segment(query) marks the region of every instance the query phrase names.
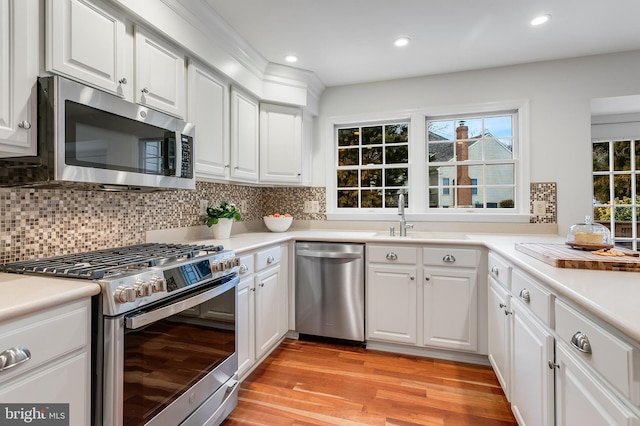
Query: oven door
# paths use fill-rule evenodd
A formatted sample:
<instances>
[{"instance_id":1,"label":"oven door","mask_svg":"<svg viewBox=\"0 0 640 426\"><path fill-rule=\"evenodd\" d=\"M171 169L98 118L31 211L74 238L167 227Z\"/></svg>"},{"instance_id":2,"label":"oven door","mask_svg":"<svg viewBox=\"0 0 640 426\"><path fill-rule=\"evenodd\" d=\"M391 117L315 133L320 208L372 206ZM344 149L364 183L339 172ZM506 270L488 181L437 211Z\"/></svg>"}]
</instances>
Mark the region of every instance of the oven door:
<instances>
[{"instance_id":1,"label":"oven door","mask_svg":"<svg viewBox=\"0 0 640 426\"><path fill-rule=\"evenodd\" d=\"M213 414L217 405L224 404L228 395L238 396L235 389L237 369L237 289L238 277L234 275L232 279L222 284L218 282L203 285L196 289L175 299L119 317L105 319L104 388L103 425L178 425L201 406Z\"/></svg>"}]
</instances>

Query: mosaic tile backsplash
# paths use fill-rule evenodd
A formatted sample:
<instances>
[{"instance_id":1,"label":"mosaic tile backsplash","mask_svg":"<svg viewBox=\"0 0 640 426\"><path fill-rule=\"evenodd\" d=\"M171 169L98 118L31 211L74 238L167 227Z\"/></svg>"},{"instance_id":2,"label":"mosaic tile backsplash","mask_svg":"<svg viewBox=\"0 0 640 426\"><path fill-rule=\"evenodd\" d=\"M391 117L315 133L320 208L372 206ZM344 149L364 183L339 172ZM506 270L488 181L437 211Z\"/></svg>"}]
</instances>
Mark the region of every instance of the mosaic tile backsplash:
<instances>
[{"instance_id":1,"label":"mosaic tile backsplash","mask_svg":"<svg viewBox=\"0 0 640 426\"><path fill-rule=\"evenodd\" d=\"M292 214L296 220L325 220L326 192L324 187L287 187L267 188L207 182L197 182L196 191L172 191L147 193L105 192L62 189L0 188L0 264L10 262L127 245L144 243L146 231L202 225L204 221L200 206L201 200L206 200L210 205L225 201L240 205L244 201L247 207L241 218L246 221L259 221L264 216L275 212ZM547 200L547 210L545 216L532 216L531 223L554 223L556 219L556 183L531 184L531 200ZM305 200L318 200L321 212L313 214L304 213Z\"/></svg>"}]
</instances>

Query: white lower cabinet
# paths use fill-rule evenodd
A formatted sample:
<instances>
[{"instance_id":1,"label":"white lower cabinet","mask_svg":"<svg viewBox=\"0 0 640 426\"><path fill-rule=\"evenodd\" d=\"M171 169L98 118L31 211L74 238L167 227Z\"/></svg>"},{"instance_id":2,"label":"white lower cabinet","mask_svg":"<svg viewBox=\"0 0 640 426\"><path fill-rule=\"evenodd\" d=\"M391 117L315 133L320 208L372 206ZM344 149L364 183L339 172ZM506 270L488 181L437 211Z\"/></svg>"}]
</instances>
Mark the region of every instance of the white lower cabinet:
<instances>
[{"instance_id":1,"label":"white lower cabinet","mask_svg":"<svg viewBox=\"0 0 640 426\"><path fill-rule=\"evenodd\" d=\"M533 316L522 303L512 298L511 305L511 311L513 318L511 340L512 361L511 382L511 403L514 414L520 426L545 426L554 424L554 373L549 364L554 358L554 338L550 331Z\"/></svg>"},{"instance_id":2,"label":"white lower cabinet","mask_svg":"<svg viewBox=\"0 0 640 426\"><path fill-rule=\"evenodd\" d=\"M25 361L0 372L0 399L1 403L45 404L60 403L69 404L69 425L74 426L82 426L90 424L91 407L91 366L90 343L91 306L90 299L70 303L0 324L0 355L18 347L25 348L31 356Z\"/></svg>"},{"instance_id":3,"label":"white lower cabinet","mask_svg":"<svg viewBox=\"0 0 640 426\"><path fill-rule=\"evenodd\" d=\"M238 324L238 375L242 379L250 372L257 362L270 353L284 337L288 330L288 246L282 245L263 249L240 256L237 318Z\"/></svg>"},{"instance_id":4,"label":"white lower cabinet","mask_svg":"<svg viewBox=\"0 0 640 426\"><path fill-rule=\"evenodd\" d=\"M417 344L417 307L418 303L416 277L417 268L409 266L381 265L369 265L367 271L367 289L366 293L367 303L367 317L366 326L368 339L378 339L386 341L413 344Z\"/></svg>"},{"instance_id":5,"label":"white lower cabinet","mask_svg":"<svg viewBox=\"0 0 640 426\"><path fill-rule=\"evenodd\" d=\"M573 357L570 348L562 342L556 342L556 349L556 426L606 425L613 426L636 426L640 424L640 418L623 404L595 378L581 362Z\"/></svg>"},{"instance_id":6,"label":"white lower cabinet","mask_svg":"<svg viewBox=\"0 0 640 426\"><path fill-rule=\"evenodd\" d=\"M510 391L510 360L511 356L510 343L511 323L510 298L507 290L490 277L489 280L488 303L488 354L489 360L500 383L504 391L507 400L511 400Z\"/></svg>"}]
</instances>

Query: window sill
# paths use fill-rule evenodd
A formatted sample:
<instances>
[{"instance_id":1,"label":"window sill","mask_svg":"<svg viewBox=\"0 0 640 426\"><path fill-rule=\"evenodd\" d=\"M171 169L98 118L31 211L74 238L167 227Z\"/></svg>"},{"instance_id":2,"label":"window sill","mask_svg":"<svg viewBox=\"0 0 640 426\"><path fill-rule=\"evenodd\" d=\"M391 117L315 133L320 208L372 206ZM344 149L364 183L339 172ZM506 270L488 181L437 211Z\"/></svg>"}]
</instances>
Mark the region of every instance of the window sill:
<instances>
[{"instance_id":1,"label":"window sill","mask_svg":"<svg viewBox=\"0 0 640 426\"><path fill-rule=\"evenodd\" d=\"M405 219L409 222L456 222L479 223L530 223L531 214L507 213L489 213L460 212L440 213L425 213L421 214L415 213L405 213ZM345 213L326 213L326 220L331 221L394 221L398 220L398 214L392 213L374 213L359 211Z\"/></svg>"}]
</instances>

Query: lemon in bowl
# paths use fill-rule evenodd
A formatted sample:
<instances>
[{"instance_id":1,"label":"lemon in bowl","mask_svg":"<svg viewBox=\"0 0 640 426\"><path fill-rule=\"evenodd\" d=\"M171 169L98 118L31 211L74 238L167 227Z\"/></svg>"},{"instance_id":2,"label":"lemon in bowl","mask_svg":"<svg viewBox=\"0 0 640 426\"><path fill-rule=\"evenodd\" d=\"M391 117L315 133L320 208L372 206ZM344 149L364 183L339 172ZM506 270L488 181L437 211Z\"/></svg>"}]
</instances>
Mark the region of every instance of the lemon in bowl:
<instances>
[{"instance_id":1,"label":"lemon in bowl","mask_svg":"<svg viewBox=\"0 0 640 426\"><path fill-rule=\"evenodd\" d=\"M289 214L283 214L275 213L268 216L264 216L263 219L266 227L272 232L284 232L288 230L291 225L293 221L293 217Z\"/></svg>"}]
</instances>

